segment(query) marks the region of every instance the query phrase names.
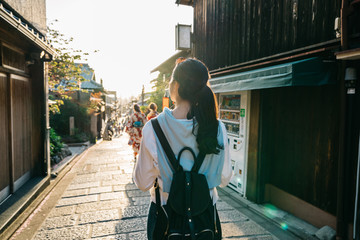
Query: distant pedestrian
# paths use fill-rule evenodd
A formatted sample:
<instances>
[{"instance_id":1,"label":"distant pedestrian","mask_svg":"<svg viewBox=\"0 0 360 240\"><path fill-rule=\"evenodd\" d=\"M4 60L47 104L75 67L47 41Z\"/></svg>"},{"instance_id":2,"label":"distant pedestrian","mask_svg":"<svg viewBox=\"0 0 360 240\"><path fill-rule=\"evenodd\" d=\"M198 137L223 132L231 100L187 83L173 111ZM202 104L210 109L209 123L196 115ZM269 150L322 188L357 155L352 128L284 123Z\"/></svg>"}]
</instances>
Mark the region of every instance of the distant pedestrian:
<instances>
[{"instance_id":1,"label":"distant pedestrian","mask_svg":"<svg viewBox=\"0 0 360 240\"><path fill-rule=\"evenodd\" d=\"M157 215L160 209L157 204L166 205L169 198L173 179L173 171L166 153L163 147L153 129L157 120L176 158L180 156L179 152L191 148L198 159L202 158L204 160L198 172L205 175L208 185L205 189L209 189L209 193L205 190L204 196L212 199L210 207L213 206L213 220L209 219L212 225L212 230L198 232L197 235L213 233L212 238L205 239L221 239L221 228L215 204L219 197L216 189L217 185L223 187L229 183L232 173L226 129L223 123L217 120L217 107L214 94L208 85L209 73L207 68L202 62L195 59L187 59L177 63L173 71L171 80L169 85L171 98L175 103L175 110L164 108L163 112L144 126L140 152L133 176L134 182L143 191L150 190L151 202L148 219L148 239L157 239L154 234L168 237L175 233L180 239L184 239L184 229L190 226L192 238L194 233L191 227L191 218L185 221L188 226L184 225L178 229L182 233L170 232L175 229L164 230L163 225L167 223L171 225L166 219L166 214ZM194 158L189 151L185 151L178 160L184 171L190 171L194 164ZM173 208L168 205L162 208L165 212ZM163 232L159 233L156 222L161 222L160 227ZM209 206L205 201L199 205ZM177 201L181 201L186 198L181 196ZM190 215L192 210L188 208L185 215L189 209Z\"/></svg>"},{"instance_id":2,"label":"distant pedestrian","mask_svg":"<svg viewBox=\"0 0 360 240\"><path fill-rule=\"evenodd\" d=\"M124 131L126 122L125 119L126 118L123 118L120 124L120 133L122 133Z\"/></svg>"},{"instance_id":3,"label":"distant pedestrian","mask_svg":"<svg viewBox=\"0 0 360 240\"><path fill-rule=\"evenodd\" d=\"M148 121L153 118L158 116L157 107L158 106L154 103L150 103L148 107L148 108L150 111L147 115L147 119Z\"/></svg>"},{"instance_id":4,"label":"distant pedestrian","mask_svg":"<svg viewBox=\"0 0 360 240\"><path fill-rule=\"evenodd\" d=\"M134 112L130 117L127 123L126 130L130 137L128 144L131 145L134 152L134 159L135 161L140 148L140 146L142 135L142 129L144 125L146 122L146 116L142 113L138 104L134 104L133 108Z\"/></svg>"}]
</instances>

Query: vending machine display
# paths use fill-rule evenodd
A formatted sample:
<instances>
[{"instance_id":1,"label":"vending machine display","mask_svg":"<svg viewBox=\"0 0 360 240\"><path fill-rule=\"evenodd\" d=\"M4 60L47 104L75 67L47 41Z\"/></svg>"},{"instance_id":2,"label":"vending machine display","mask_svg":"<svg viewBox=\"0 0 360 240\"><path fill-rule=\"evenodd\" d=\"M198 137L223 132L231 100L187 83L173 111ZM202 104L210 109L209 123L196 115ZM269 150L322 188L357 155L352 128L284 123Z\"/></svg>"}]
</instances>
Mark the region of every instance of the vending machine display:
<instances>
[{"instance_id":1,"label":"vending machine display","mask_svg":"<svg viewBox=\"0 0 360 240\"><path fill-rule=\"evenodd\" d=\"M220 98L220 118L224 124L226 128L229 135L235 136L239 136L240 132L240 127L239 129L240 121L240 111L241 95L221 95Z\"/></svg>"},{"instance_id":2,"label":"vending machine display","mask_svg":"<svg viewBox=\"0 0 360 240\"><path fill-rule=\"evenodd\" d=\"M238 136L236 135L239 135L239 124L235 123L236 124L232 123L224 122L224 124L227 130L228 134L234 135Z\"/></svg>"},{"instance_id":3,"label":"vending machine display","mask_svg":"<svg viewBox=\"0 0 360 240\"><path fill-rule=\"evenodd\" d=\"M231 112L224 110L222 110L220 114L220 118L224 120L237 121L241 120L240 119L240 112Z\"/></svg>"},{"instance_id":4,"label":"vending machine display","mask_svg":"<svg viewBox=\"0 0 360 240\"><path fill-rule=\"evenodd\" d=\"M245 184L245 156L246 152L245 143L245 130L246 128L245 113L247 101L247 92L241 92L241 94L221 94L219 97L220 108L219 115L220 119L224 124L227 130L228 140L230 151L230 155L233 172L233 176L230 182L229 186L241 194L244 194Z\"/></svg>"},{"instance_id":5,"label":"vending machine display","mask_svg":"<svg viewBox=\"0 0 360 240\"><path fill-rule=\"evenodd\" d=\"M240 95L221 95L220 98L220 109L221 109L240 110Z\"/></svg>"}]
</instances>

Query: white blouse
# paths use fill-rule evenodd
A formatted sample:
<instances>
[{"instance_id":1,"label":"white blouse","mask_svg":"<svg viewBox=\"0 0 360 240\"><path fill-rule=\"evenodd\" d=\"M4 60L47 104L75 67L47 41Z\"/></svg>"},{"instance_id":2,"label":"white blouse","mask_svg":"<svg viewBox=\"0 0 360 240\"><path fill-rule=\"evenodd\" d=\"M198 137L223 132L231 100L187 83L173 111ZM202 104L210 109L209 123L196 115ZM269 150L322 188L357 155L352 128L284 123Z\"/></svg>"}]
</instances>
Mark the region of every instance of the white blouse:
<instances>
[{"instance_id":1,"label":"white blouse","mask_svg":"<svg viewBox=\"0 0 360 240\"><path fill-rule=\"evenodd\" d=\"M136 163L133 173L133 179L138 188L145 192L146 191L150 190L151 201L156 202L154 183L156 178L158 178L159 189L160 191L161 204L164 205L167 203L168 196L168 192L163 192L163 182L160 175L157 158L157 153L158 149L156 144L155 133L150 120L143 128L143 137L141 142L140 147L139 157ZM229 148L226 130L225 126L220 122L221 129L223 134L224 151L224 162L222 170L221 181L220 187L225 187L229 182L232 176L232 168L230 158ZM216 188L212 188L210 191L210 195L213 200L213 204L215 204L219 197ZM179 121L193 121L191 120L179 119Z\"/></svg>"}]
</instances>

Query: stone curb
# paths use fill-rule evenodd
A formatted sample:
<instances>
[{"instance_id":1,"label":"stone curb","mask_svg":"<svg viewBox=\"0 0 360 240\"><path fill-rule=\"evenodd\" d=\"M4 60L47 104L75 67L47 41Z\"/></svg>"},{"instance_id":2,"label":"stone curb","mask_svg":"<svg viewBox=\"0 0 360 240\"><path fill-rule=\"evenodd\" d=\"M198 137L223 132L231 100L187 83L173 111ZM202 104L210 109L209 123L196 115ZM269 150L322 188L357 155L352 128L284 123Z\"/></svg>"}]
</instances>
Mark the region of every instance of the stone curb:
<instances>
[{"instance_id":1,"label":"stone curb","mask_svg":"<svg viewBox=\"0 0 360 240\"><path fill-rule=\"evenodd\" d=\"M219 192L222 192L224 195L229 197L254 213L263 218L267 220L275 225L280 229L285 230L290 232L301 239L312 240L320 240L314 236L315 232L319 229L307 223L302 220L295 217L288 213L287 213L281 217L276 216L272 215L268 215L264 214L264 207L250 201L240 196L239 194L228 188L218 188ZM306 226L303 228L299 227L299 225ZM289 219L285 219L285 217L291 218L291 222ZM283 224L286 223L286 225Z\"/></svg>"},{"instance_id":2,"label":"stone curb","mask_svg":"<svg viewBox=\"0 0 360 240\"><path fill-rule=\"evenodd\" d=\"M72 155L70 159L64 164L59 167L55 170L51 172L51 176L52 178L56 178L67 166L79 156L89 149L93 146L94 146L94 144L92 145L85 145L87 146L82 152L74 154L75 155ZM84 146L83 144L82 146Z\"/></svg>"},{"instance_id":3,"label":"stone curb","mask_svg":"<svg viewBox=\"0 0 360 240\"><path fill-rule=\"evenodd\" d=\"M90 146L81 153L76 156L61 170L58 175L56 179L52 180L41 192L38 191L36 195L34 193L31 198L29 197L24 201L28 203L25 209L8 223L6 229L5 227L0 235L0 239L10 239L11 237L17 230L27 219L42 202L46 197L57 185L63 178L73 167L78 161L82 159L91 148L93 146ZM48 182L51 177L47 177Z\"/></svg>"}]
</instances>

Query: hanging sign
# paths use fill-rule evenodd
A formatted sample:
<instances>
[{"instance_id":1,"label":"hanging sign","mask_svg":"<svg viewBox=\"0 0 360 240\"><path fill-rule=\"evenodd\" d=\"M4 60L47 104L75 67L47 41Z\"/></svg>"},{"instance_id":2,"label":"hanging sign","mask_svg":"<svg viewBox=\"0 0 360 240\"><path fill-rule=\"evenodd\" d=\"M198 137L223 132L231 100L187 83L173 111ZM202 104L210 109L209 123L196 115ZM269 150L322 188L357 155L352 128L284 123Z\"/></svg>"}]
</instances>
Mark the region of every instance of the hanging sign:
<instances>
[{"instance_id":1,"label":"hanging sign","mask_svg":"<svg viewBox=\"0 0 360 240\"><path fill-rule=\"evenodd\" d=\"M165 107L169 108L169 98L167 97L163 97L163 110Z\"/></svg>"}]
</instances>

